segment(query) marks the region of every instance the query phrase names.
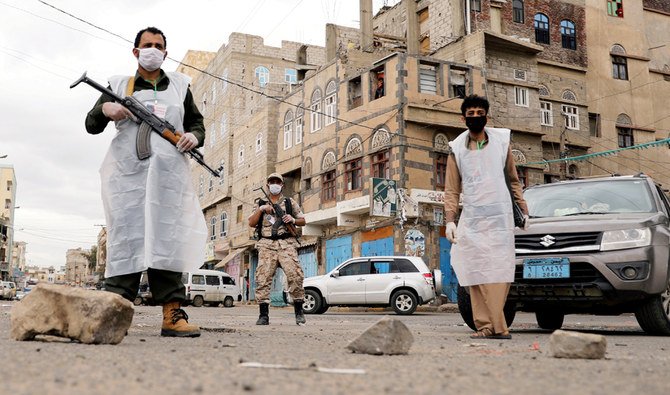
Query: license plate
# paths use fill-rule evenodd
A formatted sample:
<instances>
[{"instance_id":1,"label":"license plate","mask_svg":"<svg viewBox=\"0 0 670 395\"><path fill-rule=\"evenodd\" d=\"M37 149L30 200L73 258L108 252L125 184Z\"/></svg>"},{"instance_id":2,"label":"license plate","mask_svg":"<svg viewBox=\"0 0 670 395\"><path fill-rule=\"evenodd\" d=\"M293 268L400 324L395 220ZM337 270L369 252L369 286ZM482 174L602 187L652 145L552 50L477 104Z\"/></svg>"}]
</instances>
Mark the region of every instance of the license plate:
<instances>
[{"instance_id":1,"label":"license plate","mask_svg":"<svg viewBox=\"0 0 670 395\"><path fill-rule=\"evenodd\" d=\"M523 266L523 279L540 279L563 278L570 278L570 273L569 258L532 258L530 259L524 259Z\"/></svg>"}]
</instances>

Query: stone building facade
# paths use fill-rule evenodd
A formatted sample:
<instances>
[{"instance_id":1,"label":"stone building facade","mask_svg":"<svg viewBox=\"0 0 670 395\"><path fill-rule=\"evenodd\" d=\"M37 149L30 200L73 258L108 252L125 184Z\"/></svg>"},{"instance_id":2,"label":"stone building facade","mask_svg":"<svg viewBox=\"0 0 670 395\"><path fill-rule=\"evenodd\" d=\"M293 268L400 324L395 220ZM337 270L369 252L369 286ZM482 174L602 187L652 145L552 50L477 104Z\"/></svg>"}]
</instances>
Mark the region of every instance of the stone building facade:
<instances>
[{"instance_id":1,"label":"stone building facade","mask_svg":"<svg viewBox=\"0 0 670 395\"><path fill-rule=\"evenodd\" d=\"M90 250L79 248L75 249L68 249L66 253L65 281L70 284L77 285L77 286L86 284L92 280L91 276L91 272L88 266L87 254L89 254Z\"/></svg>"}]
</instances>

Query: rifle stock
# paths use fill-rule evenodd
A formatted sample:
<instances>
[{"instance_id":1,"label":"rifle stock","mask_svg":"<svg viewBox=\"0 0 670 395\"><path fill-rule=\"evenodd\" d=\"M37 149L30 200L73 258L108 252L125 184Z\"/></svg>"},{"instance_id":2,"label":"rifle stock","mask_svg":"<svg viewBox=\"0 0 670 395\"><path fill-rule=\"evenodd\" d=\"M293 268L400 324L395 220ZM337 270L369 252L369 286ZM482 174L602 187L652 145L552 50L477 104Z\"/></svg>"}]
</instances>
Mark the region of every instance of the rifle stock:
<instances>
[{"instance_id":1,"label":"rifle stock","mask_svg":"<svg viewBox=\"0 0 670 395\"><path fill-rule=\"evenodd\" d=\"M70 85L71 89L83 82L104 94L108 96L114 101L122 105L126 108L138 119L139 123L144 122L148 124L152 130L168 141L176 147L181 135L177 133L174 127L168 122L159 118L132 96L125 97L121 97L111 90L88 78L85 71L82 76ZM205 163L203 154L199 150L195 149L184 152L213 175L217 177L221 176L219 172L222 169L215 170Z\"/></svg>"}]
</instances>

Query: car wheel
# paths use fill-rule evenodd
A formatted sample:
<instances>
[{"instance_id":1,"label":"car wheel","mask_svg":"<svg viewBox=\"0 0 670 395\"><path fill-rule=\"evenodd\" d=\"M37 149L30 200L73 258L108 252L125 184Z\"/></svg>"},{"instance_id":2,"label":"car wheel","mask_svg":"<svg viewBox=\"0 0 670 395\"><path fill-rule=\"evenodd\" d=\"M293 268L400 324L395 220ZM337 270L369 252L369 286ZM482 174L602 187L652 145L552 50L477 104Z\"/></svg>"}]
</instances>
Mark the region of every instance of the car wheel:
<instances>
[{"instance_id":1,"label":"car wheel","mask_svg":"<svg viewBox=\"0 0 670 395\"><path fill-rule=\"evenodd\" d=\"M134 299L133 303L135 306L139 306L141 305L143 301L141 297L140 298L139 296Z\"/></svg>"},{"instance_id":2,"label":"car wheel","mask_svg":"<svg viewBox=\"0 0 670 395\"><path fill-rule=\"evenodd\" d=\"M535 313L538 326L543 329L548 330L556 330L561 328L563 324L565 315L564 313L557 311L553 311L538 311Z\"/></svg>"},{"instance_id":3,"label":"car wheel","mask_svg":"<svg viewBox=\"0 0 670 395\"><path fill-rule=\"evenodd\" d=\"M477 330L474 321L471 303L470 296L465 287L459 285L457 291L457 302L460 314L467 326L476 331ZM516 313L515 305L511 302L507 302L504 308L504 313L507 326L510 327L514 320Z\"/></svg>"},{"instance_id":4,"label":"car wheel","mask_svg":"<svg viewBox=\"0 0 670 395\"><path fill-rule=\"evenodd\" d=\"M202 296L199 295L195 297L194 298L192 303L194 307L202 307L204 304L204 300Z\"/></svg>"},{"instance_id":5,"label":"car wheel","mask_svg":"<svg viewBox=\"0 0 670 395\"><path fill-rule=\"evenodd\" d=\"M636 318L641 328L649 334L655 335L670 336L670 282L664 293L656 295L651 298L647 299L635 313Z\"/></svg>"},{"instance_id":6,"label":"car wheel","mask_svg":"<svg viewBox=\"0 0 670 395\"><path fill-rule=\"evenodd\" d=\"M224 300L223 305L228 308L233 307L234 301L233 297L229 296L227 296Z\"/></svg>"},{"instance_id":7,"label":"car wheel","mask_svg":"<svg viewBox=\"0 0 670 395\"><path fill-rule=\"evenodd\" d=\"M415 312L417 305L417 298L411 291L407 290L399 290L394 293L391 298L391 304L396 314L403 315L409 315Z\"/></svg>"},{"instance_id":8,"label":"car wheel","mask_svg":"<svg viewBox=\"0 0 670 395\"><path fill-rule=\"evenodd\" d=\"M310 289L305 291L305 295L303 301L303 309L304 313L309 314L319 314L319 310L321 310L322 306L322 299L318 292Z\"/></svg>"}]
</instances>

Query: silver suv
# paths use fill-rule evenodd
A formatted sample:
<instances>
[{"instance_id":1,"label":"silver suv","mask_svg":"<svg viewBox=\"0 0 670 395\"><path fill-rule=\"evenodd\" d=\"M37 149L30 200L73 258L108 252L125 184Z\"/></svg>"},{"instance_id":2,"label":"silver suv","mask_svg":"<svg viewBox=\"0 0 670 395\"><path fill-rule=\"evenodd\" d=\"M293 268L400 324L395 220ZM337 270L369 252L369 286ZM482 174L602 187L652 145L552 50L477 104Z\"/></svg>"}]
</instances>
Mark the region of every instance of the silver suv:
<instances>
[{"instance_id":1,"label":"silver suv","mask_svg":"<svg viewBox=\"0 0 670 395\"><path fill-rule=\"evenodd\" d=\"M408 256L376 256L374 257L360 257L347 260L325 275L305 278L303 284L305 291L303 310L309 314L323 314L331 305L346 306L391 306L397 314L405 315L414 313L418 305L428 303L442 292L441 275L439 270L430 271L421 258Z\"/></svg>"},{"instance_id":2,"label":"silver suv","mask_svg":"<svg viewBox=\"0 0 670 395\"><path fill-rule=\"evenodd\" d=\"M580 313L611 315L634 313L641 328L647 333L657 335L670 335L670 204L664 192L650 177L641 174L634 176L603 177L547 184L530 187L524 191L531 218L529 228L525 231L517 229L515 233L516 261L515 280L511 287L506 310L507 321L510 325L516 311L534 312L539 326L545 329L557 329L562 326L565 314ZM462 289L459 304L468 304Z\"/></svg>"}]
</instances>

